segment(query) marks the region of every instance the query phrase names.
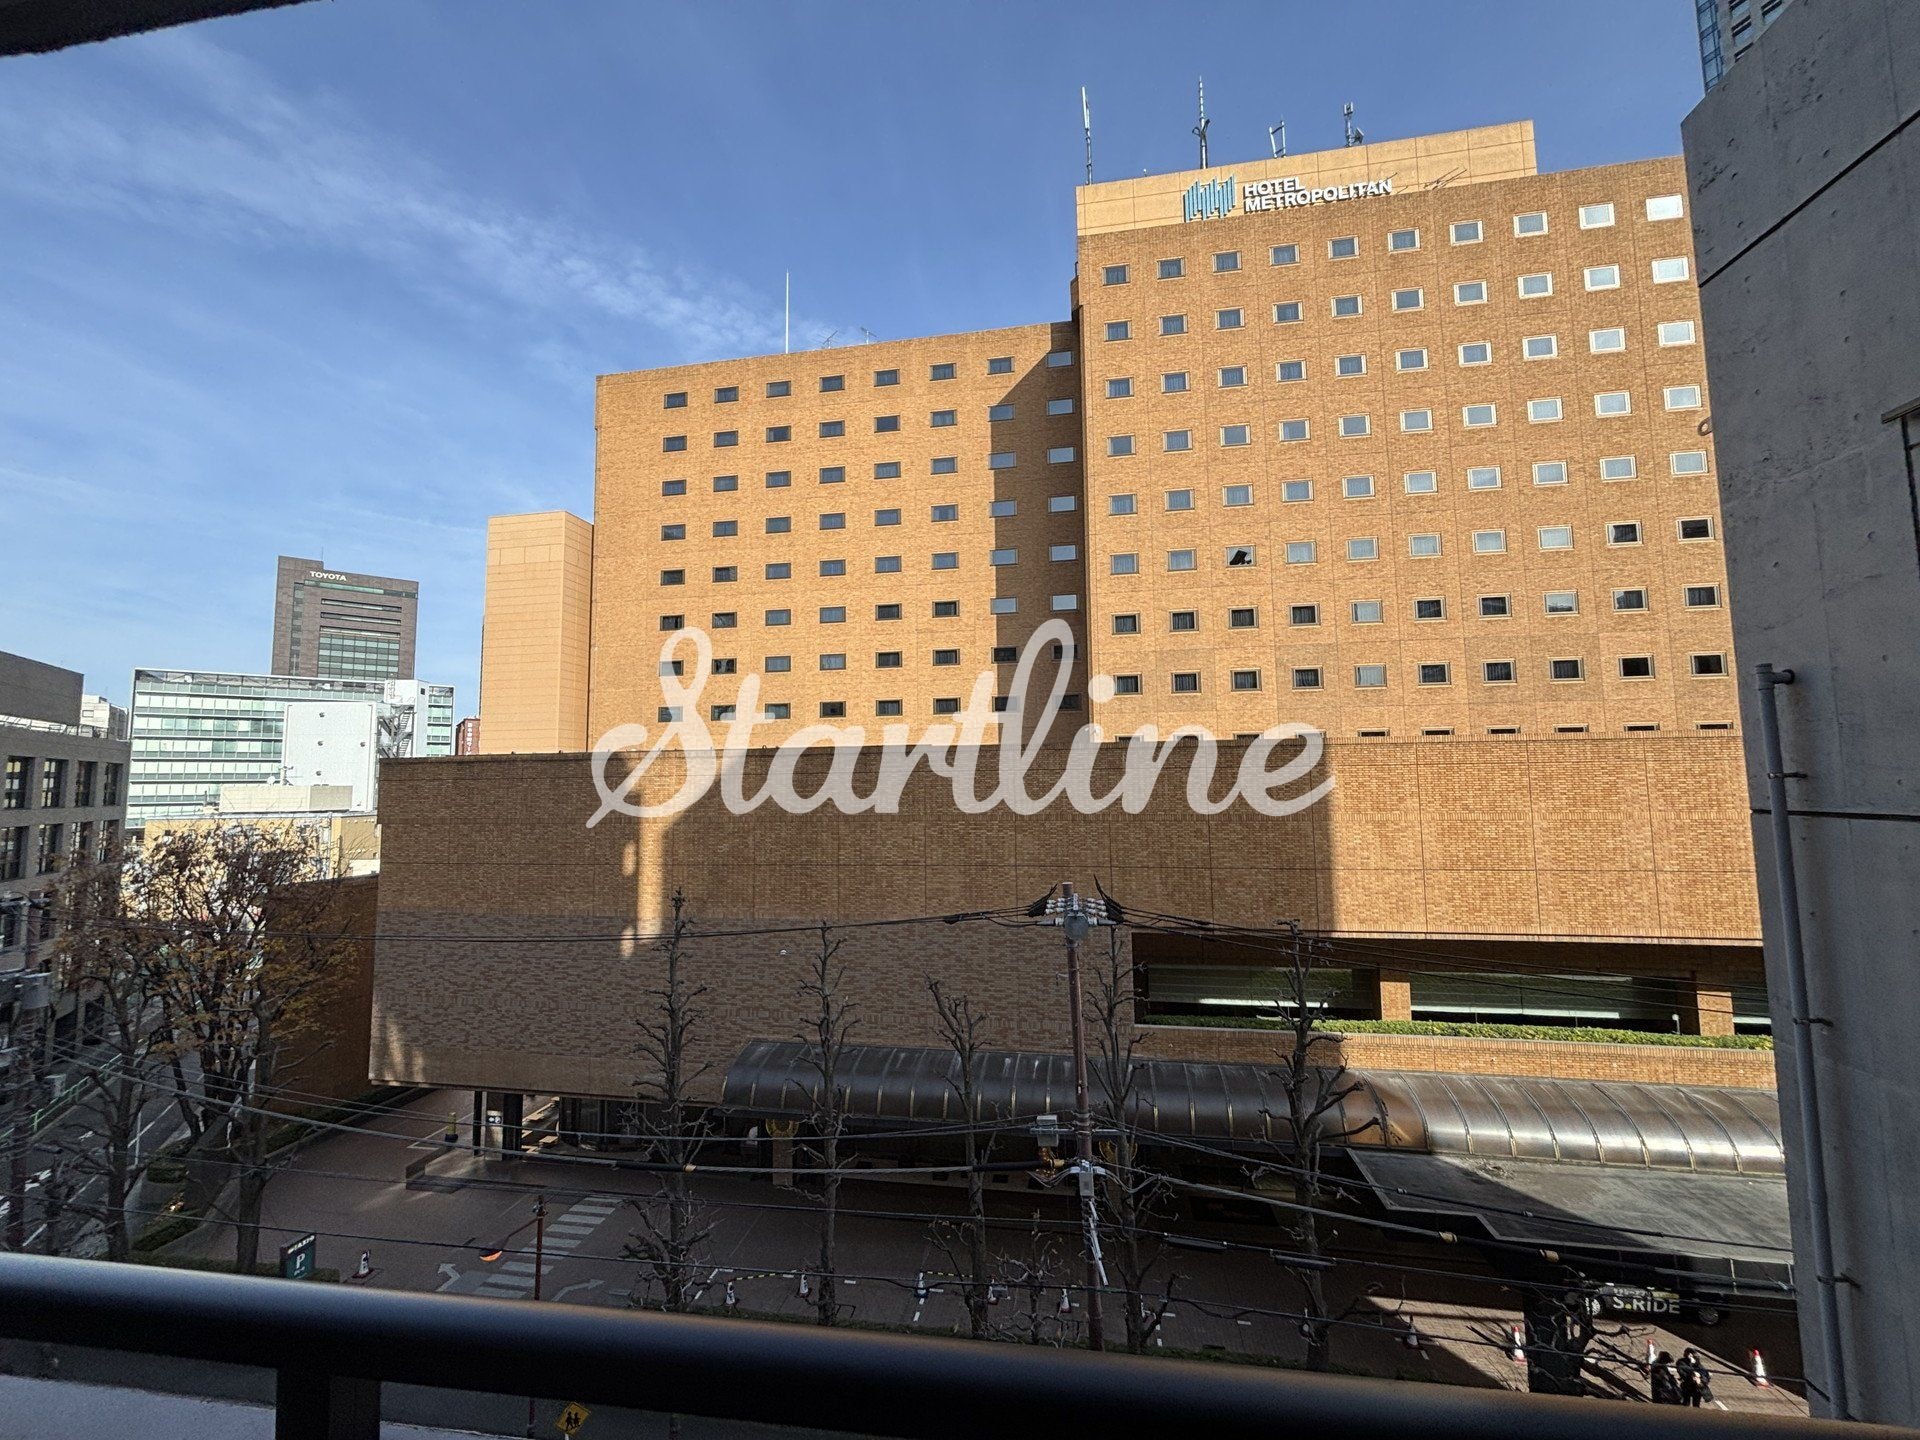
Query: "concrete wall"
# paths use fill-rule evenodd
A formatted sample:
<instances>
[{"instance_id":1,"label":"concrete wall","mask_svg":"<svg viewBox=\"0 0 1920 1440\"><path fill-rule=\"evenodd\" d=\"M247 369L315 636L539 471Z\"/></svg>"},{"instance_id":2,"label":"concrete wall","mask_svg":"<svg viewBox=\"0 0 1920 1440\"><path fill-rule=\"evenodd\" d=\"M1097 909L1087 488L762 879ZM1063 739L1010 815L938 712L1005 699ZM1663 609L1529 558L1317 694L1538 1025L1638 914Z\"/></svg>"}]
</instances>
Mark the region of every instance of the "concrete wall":
<instances>
[{"instance_id":1,"label":"concrete wall","mask_svg":"<svg viewBox=\"0 0 1920 1440\"><path fill-rule=\"evenodd\" d=\"M594 525L564 511L492 517L488 524L485 603L482 643L479 744L486 753L538 753L571 750L586 744L590 627L593 605Z\"/></svg>"},{"instance_id":2,"label":"concrete wall","mask_svg":"<svg viewBox=\"0 0 1920 1440\"><path fill-rule=\"evenodd\" d=\"M0 652L0 715L67 725L78 723L84 679L81 673L6 652Z\"/></svg>"},{"instance_id":3,"label":"concrete wall","mask_svg":"<svg viewBox=\"0 0 1920 1440\"><path fill-rule=\"evenodd\" d=\"M1900 425L1882 417L1920 397L1920 128L1920 36L1910 0L1796 0L1688 119L1684 128L1713 394L1736 645L1744 663L1793 668L1797 683L1778 693L1789 787L1813 1015L1832 1021L1814 1040L1836 1244L1845 1358L1857 1417L1920 1424L1920 1248L1920 1151L1912 1122L1920 1107L1913 1038L1920 1029L1920 836L1914 737L1920 730L1920 534ZM1805 1148L1794 1118L1792 1061L1766 815L1756 817L1769 973L1790 1164ZM1795 1243L1806 1256L1805 1204L1793 1169ZM1754 805L1767 804L1763 763L1748 755ZM1823 1375L1816 1335L1806 1334L1810 1374ZM1742 684L1748 736L1755 736L1753 687Z\"/></svg>"}]
</instances>

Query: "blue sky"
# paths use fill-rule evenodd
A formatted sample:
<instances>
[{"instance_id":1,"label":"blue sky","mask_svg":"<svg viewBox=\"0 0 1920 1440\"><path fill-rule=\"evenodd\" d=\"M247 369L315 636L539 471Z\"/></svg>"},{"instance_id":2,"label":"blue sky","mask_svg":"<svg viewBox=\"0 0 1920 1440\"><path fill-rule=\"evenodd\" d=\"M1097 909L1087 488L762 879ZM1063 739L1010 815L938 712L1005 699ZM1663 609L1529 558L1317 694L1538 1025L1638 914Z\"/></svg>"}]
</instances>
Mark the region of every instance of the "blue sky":
<instances>
[{"instance_id":1,"label":"blue sky","mask_svg":"<svg viewBox=\"0 0 1920 1440\"><path fill-rule=\"evenodd\" d=\"M1266 127L1284 117L1295 152L1337 145L1344 100L1373 139L1534 117L1543 169L1677 153L1679 121L1701 92L1690 0L1443 0L1238 3L639 3L635 0L331 0L40 57L0 59L0 647L87 671L89 687L123 700L135 664L259 670L268 663L274 557L282 551L422 581L419 675L458 686L462 714L476 703L485 517L519 509L591 509L595 374L779 348L783 272L793 271L795 348L827 335L897 337L1059 318L1072 265L1071 188L1081 176L1078 86L1091 92L1099 179L1190 167L1194 77L1206 77L1215 162L1267 153Z\"/></svg>"}]
</instances>

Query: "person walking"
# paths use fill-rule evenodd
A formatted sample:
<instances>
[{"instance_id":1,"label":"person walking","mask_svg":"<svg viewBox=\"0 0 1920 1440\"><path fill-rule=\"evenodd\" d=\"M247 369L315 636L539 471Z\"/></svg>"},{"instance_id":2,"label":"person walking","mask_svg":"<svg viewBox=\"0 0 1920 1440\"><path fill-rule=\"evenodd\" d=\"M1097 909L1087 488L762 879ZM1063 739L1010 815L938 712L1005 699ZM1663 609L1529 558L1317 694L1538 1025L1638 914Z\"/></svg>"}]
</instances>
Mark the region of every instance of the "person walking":
<instances>
[{"instance_id":1,"label":"person walking","mask_svg":"<svg viewBox=\"0 0 1920 1440\"><path fill-rule=\"evenodd\" d=\"M1649 1371L1651 1402L1660 1404L1679 1405L1682 1401L1679 1377L1670 1352L1661 1350Z\"/></svg>"},{"instance_id":2,"label":"person walking","mask_svg":"<svg viewBox=\"0 0 1920 1440\"><path fill-rule=\"evenodd\" d=\"M1678 1366L1681 1403L1687 1406L1696 1408L1713 1399L1709 1372L1697 1350L1689 1346L1684 1352Z\"/></svg>"}]
</instances>

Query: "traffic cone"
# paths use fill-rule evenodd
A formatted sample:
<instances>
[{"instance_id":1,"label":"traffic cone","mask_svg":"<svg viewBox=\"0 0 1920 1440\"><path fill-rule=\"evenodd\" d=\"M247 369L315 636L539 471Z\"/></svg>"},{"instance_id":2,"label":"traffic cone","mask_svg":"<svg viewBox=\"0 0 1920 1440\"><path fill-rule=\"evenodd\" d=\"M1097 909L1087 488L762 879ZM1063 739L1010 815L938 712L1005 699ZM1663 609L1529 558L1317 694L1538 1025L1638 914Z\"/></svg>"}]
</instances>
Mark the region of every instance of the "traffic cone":
<instances>
[{"instance_id":1,"label":"traffic cone","mask_svg":"<svg viewBox=\"0 0 1920 1440\"><path fill-rule=\"evenodd\" d=\"M1404 1344L1410 1349L1418 1352L1422 1349L1422 1338L1416 1327L1409 1322L1408 1332L1404 1338Z\"/></svg>"},{"instance_id":2,"label":"traffic cone","mask_svg":"<svg viewBox=\"0 0 1920 1440\"><path fill-rule=\"evenodd\" d=\"M811 1290L808 1272L800 1272L798 1286L798 1296L804 1300L810 1296Z\"/></svg>"},{"instance_id":3,"label":"traffic cone","mask_svg":"<svg viewBox=\"0 0 1920 1440\"><path fill-rule=\"evenodd\" d=\"M357 1267L352 1277L356 1280L368 1278L372 1272L370 1251L362 1250Z\"/></svg>"},{"instance_id":4,"label":"traffic cone","mask_svg":"<svg viewBox=\"0 0 1920 1440\"><path fill-rule=\"evenodd\" d=\"M1647 1341L1645 1364L1650 1371L1657 1362L1658 1356L1658 1351L1654 1341L1650 1336Z\"/></svg>"},{"instance_id":5,"label":"traffic cone","mask_svg":"<svg viewBox=\"0 0 1920 1440\"><path fill-rule=\"evenodd\" d=\"M737 1296L734 1281L730 1279L725 1286L723 1301L725 1307L730 1310L737 1306Z\"/></svg>"},{"instance_id":6,"label":"traffic cone","mask_svg":"<svg viewBox=\"0 0 1920 1440\"><path fill-rule=\"evenodd\" d=\"M1063 1286L1058 1307L1058 1314L1070 1314L1073 1308L1067 1288Z\"/></svg>"},{"instance_id":7,"label":"traffic cone","mask_svg":"<svg viewBox=\"0 0 1920 1440\"><path fill-rule=\"evenodd\" d=\"M1522 1329L1519 1325L1515 1325L1510 1328L1510 1354L1512 1361L1516 1364L1525 1364L1524 1339Z\"/></svg>"},{"instance_id":8,"label":"traffic cone","mask_svg":"<svg viewBox=\"0 0 1920 1440\"><path fill-rule=\"evenodd\" d=\"M1771 1382L1767 1374L1761 1351L1756 1347L1751 1352L1751 1364L1750 1383L1757 1388L1771 1388Z\"/></svg>"}]
</instances>

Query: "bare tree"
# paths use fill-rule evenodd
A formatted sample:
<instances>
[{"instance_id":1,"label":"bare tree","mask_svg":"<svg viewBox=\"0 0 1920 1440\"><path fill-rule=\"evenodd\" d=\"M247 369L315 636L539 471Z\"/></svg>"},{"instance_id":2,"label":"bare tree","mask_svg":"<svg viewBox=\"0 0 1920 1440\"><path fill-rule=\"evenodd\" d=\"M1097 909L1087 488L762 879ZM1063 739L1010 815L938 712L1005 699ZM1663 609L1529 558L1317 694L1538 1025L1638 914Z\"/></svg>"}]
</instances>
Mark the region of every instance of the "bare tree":
<instances>
[{"instance_id":1,"label":"bare tree","mask_svg":"<svg viewBox=\"0 0 1920 1440\"><path fill-rule=\"evenodd\" d=\"M808 1010L800 1035L806 1046L805 1062L814 1072L817 1082L811 1105L820 1186L818 1196L821 1207L815 1307L818 1324L833 1327L840 1319L837 1273L837 1213L841 1179L840 1142L848 1119L843 1071L844 1055L854 1023L852 1017L855 1006L844 995L845 965L837 959L843 941L833 936L830 926L823 921L819 927L819 944L798 994Z\"/></svg>"},{"instance_id":2,"label":"bare tree","mask_svg":"<svg viewBox=\"0 0 1920 1440\"><path fill-rule=\"evenodd\" d=\"M1111 1237L1103 1247L1122 1294L1127 1348L1135 1354L1145 1351L1172 1306L1179 1277L1166 1269L1166 1249L1150 1232L1150 1221L1164 1218L1172 1193L1165 1181L1138 1165L1137 1083L1139 1033L1133 1021L1134 979L1125 936L1118 925L1106 929L1108 945L1104 962L1093 965L1092 986L1086 1002L1088 1024L1092 1033L1094 1086L1092 1101L1098 1126L1113 1136L1101 1144L1107 1174L1104 1190L1106 1225Z\"/></svg>"},{"instance_id":3,"label":"bare tree","mask_svg":"<svg viewBox=\"0 0 1920 1440\"><path fill-rule=\"evenodd\" d=\"M1320 1025L1328 1003L1319 974L1329 963L1326 943L1306 936L1296 922L1289 922L1285 965L1281 969L1280 1006L1290 1034L1290 1047L1276 1075L1282 1086L1293 1159L1285 1169L1292 1183L1297 1264L1283 1261L1301 1289L1308 1368L1321 1371L1329 1366L1332 1331L1343 1315L1332 1314L1326 1292L1326 1271L1321 1210L1329 1194L1323 1167L1328 1150L1379 1126L1377 1117L1350 1124L1346 1117L1346 1100L1364 1088L1360 1081L1352 1079L1339 1053L1341 1037Z\"/></svg>"},{"instance_id":4,"label":"bare tree","mask_svg":"<svg viewBox=\"0 0 1920 1440\"><path fill-rule=\"evenodd\" d=\"M1072 1338L1070 1324L1054 1295L1066 1296L1068 1253L1059 1236L1044 1229L1038 1211L1034 1213L1024 1252L1000 1254L995 1263L1006 1279L1003 1288L1008 1302L1006 1314L990 1330L994 1338L1025 1344L1064 1347Z\"/></svg>"},{"instance_id":5,"label":"bare tree","mask_svg":"<svg viewBox=\"0 0 1920 1440\"><path fill-rule=\"evenodd\" d=\"M983 1144L980 1129L984 1120L978 1083L987 1022L966 996L946 994L938 979L929 978L928 985L941 1035L953 1053L957 1069L950 1083L962 1118L963 1157L967 1168L967 1210L964 1222L941 1221L935 1225L934 1240L963 1279L963 1290L971 1338L986 1339L990 1330L990 1291L992 1275L987 1246L986 1178L981 1169L993 1145L990 1133Z\"/></svg>"},{"instance_id":6,"label":"bare tree","mask_svg":"<svg viewBox=\"0 0 1920 1440\"><path fill-rule=\"evenodd\" d=\"M152 839L130 863L125 875L127 913L143 936L141 954L165 1034L162 1048L174 1076L189 1134L186 1162L190 1200L204 1213L216 1213L235 1227L235 1267L247 1272L258 1262L260 1208L269 1182L274 1103L281 1074L330 1044L324 1010L353 964L354 947L339 880L327 879L324 858L310 833L293 827L222 826L169 831Z\"/></svg>"},{"instance_id":7,"label":"bare tree","mask_svg":"<svg viewBox=\"0 0 1920 1440\"><path fill-rule=\"evenodd\" d=\"M642 1263L649 1289L658 1295L657 1309L677 1313L689 1310L696 1287L695 1261L714 1231L710 1217L695 1202L687 1168L694 1163L710 1133L705 1109L693 1103L694 1086L713 1069L711 1062L694 1060L690 1054L702 1013L699 1002L708 989L687 979L688 941L692 926L683 892L675 890L669 935L655 948L665 969L661 985L646 992L654 1007L637 1025L641 1036L635 1048L648 1070L636 1083L647 1157L673 1167L661 1177L655 1194L632 1201L638 1222L625 1247L625 1255Z\"/></svg>"},{"instance_id":8,"label":"bare tree","mask_svg":"<svg viewBox=\"0 0 1920 1440\"><path fill-rule=\"evenodd\" d=\"M56 1129L50 1141L67 1186L66 1209L82 1225L98 1226L108 1260L123 1261L131 1255L133 1197L155 1154L141 1145L148 1109L162 1093L163 1057L171 1039L159 1024L147 933L127 912L122 858L115 858L70 869L62 891L68 917L55 953L63 983L96 1015L101 1057L76 1069L70 1122Z\"/></svg>"}]
</instances>

